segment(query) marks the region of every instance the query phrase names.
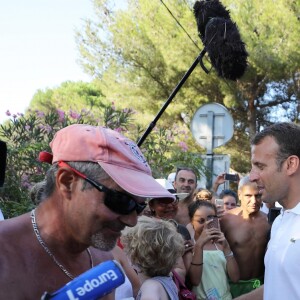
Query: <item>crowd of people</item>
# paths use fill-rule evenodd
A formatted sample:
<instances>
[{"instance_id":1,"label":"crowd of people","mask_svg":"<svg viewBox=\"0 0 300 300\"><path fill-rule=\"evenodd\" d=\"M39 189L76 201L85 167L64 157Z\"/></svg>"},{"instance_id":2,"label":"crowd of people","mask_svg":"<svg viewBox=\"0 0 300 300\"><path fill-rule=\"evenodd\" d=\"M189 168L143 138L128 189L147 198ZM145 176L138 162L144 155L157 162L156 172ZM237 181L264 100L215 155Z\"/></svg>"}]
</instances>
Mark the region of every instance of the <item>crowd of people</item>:
<instances>
[{"instance_id":1,"label":"crowd of people","mask_svg":"<svg viewBox=\"0 0 300 300\"><path fill-rule=\"evenodd\" d=\"M297 258L299 254L300 214L299 202L300 156L300 127L289 123L278 123L258 132L251 143L251 169L247 175L238 179L236 191L225 189L218 193L219 186L225 182L224 173L218 175L211 190L197 186L198 178L194 168L181 167L168 177L172 186L168 190L152 177L150 167L136 144L119 133L102 127L75 124L58 131L50 145L52 153L41 153L40 160L51 165L43 182L38 184L32 195L38 206L30 212L0 223L0 293L2 299L40 299L45 292L52 293L89 269L108 260L116 260L123 268L126 282L100 299L176 300L183 299L178 284L179 279L191 293L189 299L225 300L236 299L300 299L296 276L300 274ZM272 224L262 208L264 201L269 209L278 203L282 206L281 213Z\"/></svg>"}]
</instances>

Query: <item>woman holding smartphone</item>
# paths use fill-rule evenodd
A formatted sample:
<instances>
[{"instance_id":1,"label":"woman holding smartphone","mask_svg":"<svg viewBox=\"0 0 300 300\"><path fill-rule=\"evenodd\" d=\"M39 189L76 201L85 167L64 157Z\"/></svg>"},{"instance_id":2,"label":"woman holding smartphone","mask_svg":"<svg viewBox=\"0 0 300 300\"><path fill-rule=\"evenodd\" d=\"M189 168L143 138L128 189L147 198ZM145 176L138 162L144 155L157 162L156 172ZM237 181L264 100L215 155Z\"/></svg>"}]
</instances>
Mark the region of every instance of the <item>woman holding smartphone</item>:
<instances>
[{"instance_id":1,"label":"woman holding smartphone","mask_svg":"<svg viewBox=\"0 0 300 300\"><path fill-rule=\"evenodd\" d=\"M223 234L219 229L219 225L216 206L210 202L201 200L197 200L190 204L189 209L189 214L191 222L189 227L194 229L189 232L194 237L195 243L193 257L188 273L190 281L193 286L193 290L196 294L198 300L203 299L207 300L214 299L231 300L232 298L227 278L227 274L231 280L236 283L239 279L239 269L233 254L228 243Z\"/></svg>"}]
</instances>

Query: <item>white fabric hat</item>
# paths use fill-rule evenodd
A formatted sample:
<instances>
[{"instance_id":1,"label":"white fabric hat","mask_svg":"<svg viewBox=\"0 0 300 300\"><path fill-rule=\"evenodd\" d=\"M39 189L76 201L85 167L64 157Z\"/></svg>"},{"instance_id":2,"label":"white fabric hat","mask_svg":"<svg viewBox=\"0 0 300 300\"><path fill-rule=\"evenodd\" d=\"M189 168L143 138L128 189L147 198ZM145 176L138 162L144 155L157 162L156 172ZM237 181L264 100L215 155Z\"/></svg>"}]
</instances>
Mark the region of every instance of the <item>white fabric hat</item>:
<instances>
[{"instance_id":1,"label":"white fabric hat","mask_svg":"<svg viewBox=\"0 0 300 300\"><path fill-rule=\"evenodd\" d=\"M172 185L175 180L176 172L172 172L174 173L170 173L168 176L168 180Z\"/></svg>"},{"instance_id":2,"label":"white fabric hat","mask_svg":"<svg viewBox=\"0 0 300 300\"><path fill-rule=\"evenodd\" d=\"M166 189L172 194L178 198L178 200L183 200L190 194L188 193L176 193L176 192L172 184L168 180L161 178L163 179L155 179L158 183ZM171 175L170 173L169 177Z\"/></svg>"}]
</instances>

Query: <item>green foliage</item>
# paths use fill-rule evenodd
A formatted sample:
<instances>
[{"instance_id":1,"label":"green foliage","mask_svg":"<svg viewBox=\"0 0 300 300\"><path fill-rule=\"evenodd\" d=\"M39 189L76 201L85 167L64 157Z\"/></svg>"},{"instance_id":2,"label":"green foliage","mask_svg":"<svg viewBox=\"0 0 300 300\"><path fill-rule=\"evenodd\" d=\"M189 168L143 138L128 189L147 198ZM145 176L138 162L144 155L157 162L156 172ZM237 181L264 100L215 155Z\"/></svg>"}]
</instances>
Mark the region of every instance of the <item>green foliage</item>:
<instances>
[{"instance_id":1,"label":"green foliage","mask_svg":"<svg viewBox=\"0 0 300 300\"><path fill-rule=\"evenodd\" d=\"M105 99L100 88L94 83L74 82L68 81L63 83L57 87L52 89L38 90L33 97L31 101L30 106L32 110L41 110L45 112L54 109L60 109L66 111L71 109L75 111L80 111L85 108L86 109L99 109L104 108L103 102Z\"/></svg>"},{"instance_id":2,"label":"green foliage","mask_svg":"<svg viewBox=\"0 0 300 300\"><path fill-rule=\"evenodd\" d=\"M193 167L198 173L198 177L200 177L200 173L206 171L202 160L199 155L189 151L188 146L185 142L187 138L187 131L181 130L178 126L174 125L170 128L154 128L151 133L146 139L142 145L141 148L144 155L151 166L154 178L166 178L168 174L174 171L178 166L184 166Z\"/></svg>"}]
</instances>

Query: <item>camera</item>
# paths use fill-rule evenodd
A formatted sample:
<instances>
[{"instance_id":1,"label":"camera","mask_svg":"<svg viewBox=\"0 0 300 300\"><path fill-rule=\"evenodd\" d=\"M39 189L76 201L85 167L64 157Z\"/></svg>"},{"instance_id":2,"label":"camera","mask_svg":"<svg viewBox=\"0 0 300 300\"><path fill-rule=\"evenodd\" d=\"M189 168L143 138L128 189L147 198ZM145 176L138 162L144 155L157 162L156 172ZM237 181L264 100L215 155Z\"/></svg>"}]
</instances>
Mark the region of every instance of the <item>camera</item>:
<instances>
[{"instance_id":1,"label":"camera","mask_svg":"<svg viewBox=\"0 0 300 300\"><path fill-rule=\"evenodd\" d=\"M233 181L238 181L239 179L239 178L238 174L230 174L226 173L224 176L225 181L226 180Z\"/></svg>"}]
</instances>

